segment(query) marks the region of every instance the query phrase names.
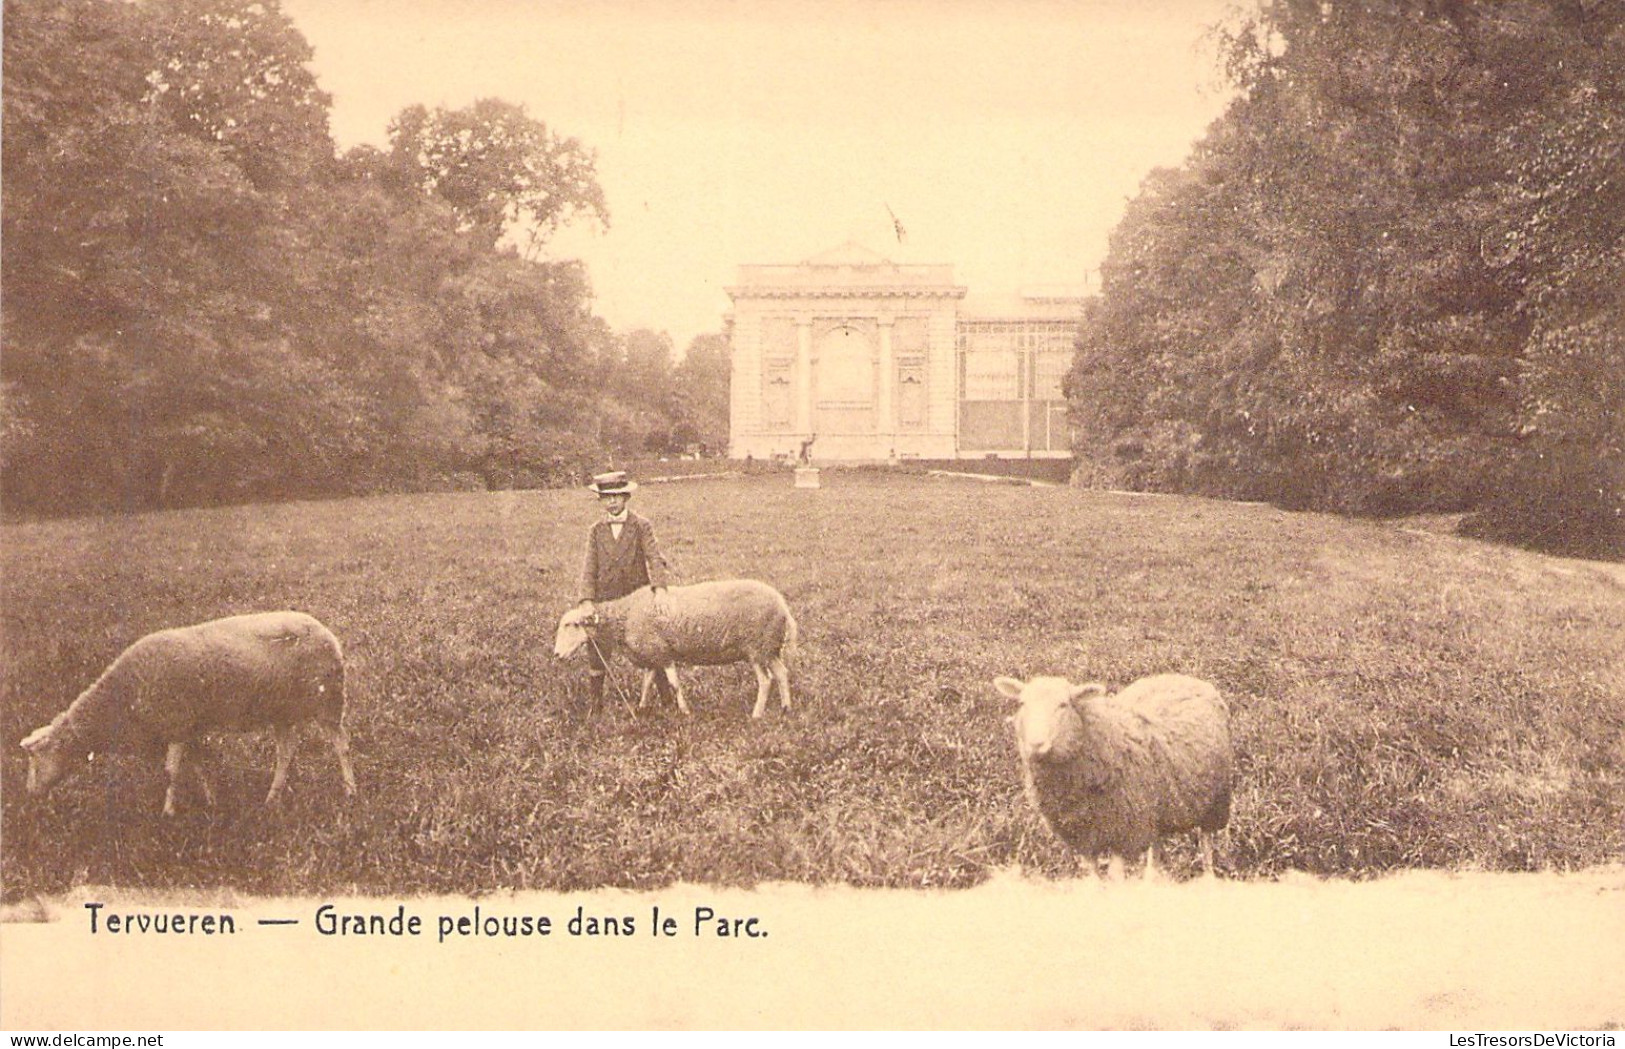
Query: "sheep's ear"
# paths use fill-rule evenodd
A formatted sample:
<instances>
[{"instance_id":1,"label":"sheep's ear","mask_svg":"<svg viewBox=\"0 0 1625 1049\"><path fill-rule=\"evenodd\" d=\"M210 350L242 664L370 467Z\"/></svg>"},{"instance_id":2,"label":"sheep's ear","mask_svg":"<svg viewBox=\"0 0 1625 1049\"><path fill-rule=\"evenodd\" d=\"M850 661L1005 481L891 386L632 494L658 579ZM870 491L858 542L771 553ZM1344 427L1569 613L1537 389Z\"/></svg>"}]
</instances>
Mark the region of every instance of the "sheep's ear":
<instances>
[{"instance_id":1,"label":"sheep's ear","mask_svg":"<svg viewBox=\"0 0 1625 1049\"><path fill-rule=\"evenodd\" d=\"M1103 696L1108 692L1105 685L1095 682L1071 686L1068 697L1072 701Z\"/></svg>"},{"instance_id":2,"label":"sheep's ear","mask_svg":"<svg viewBox=\"0 0 1625 1049\"><path fill-rule=\"evenodd\" d=\"M51 726L47 725L35 730L20 741L20 746L31 752L38 750L47 744L52 737Z\"/></svg>"},{"instance_id":3,"label":"sheep's ear","mask_svg":"<svg viewBox=\"0 0 1625 1049\"><path fill-rule=\"evenodd\" d=\"M594 622L596 609L594 605L584 602L565 611L560 619L559 626L561 630L567 627L584 627Z\"/></svg>"},{"instance_id":4,"label":"sheep's ear","mask_svg":"<svg viewBox=\"0 0 1625 1049\"><path fill-rule=\"evenodd\" d=\"M1013 699L1019 699L1026 685L1018 679L1006 676L1001 676L994 679L993 683L995 690L1005 697Z\"/></svg>"}]
</instances>

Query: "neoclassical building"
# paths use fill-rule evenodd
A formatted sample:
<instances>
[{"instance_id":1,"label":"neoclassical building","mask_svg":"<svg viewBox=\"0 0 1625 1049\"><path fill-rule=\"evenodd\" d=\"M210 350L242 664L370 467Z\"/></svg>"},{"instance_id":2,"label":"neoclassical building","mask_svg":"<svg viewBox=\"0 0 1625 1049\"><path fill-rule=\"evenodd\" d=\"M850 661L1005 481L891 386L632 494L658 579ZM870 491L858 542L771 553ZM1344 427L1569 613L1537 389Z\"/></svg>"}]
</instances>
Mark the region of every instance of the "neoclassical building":
<instances>
[{"instance_id":1,"label":"neoclassical building","mask_svg":"<svg viewBox=\"0 0 1625 1049\"><path fill-rule=\"evenodd\" d=\"M1025 294L1001 303L967 299L967 288L954 283L952 265L899 264L852 243L792 265L741 265L737 284L726 289L734 304L729 325L732 355L730 456L763 459L798 452L803 442L814 438L813 457L822 461L948 460L996 457L1063 458L1071 455L1060 383L1071 362L1082 300L1077 294Z\"/></svg>"}]
</instances>

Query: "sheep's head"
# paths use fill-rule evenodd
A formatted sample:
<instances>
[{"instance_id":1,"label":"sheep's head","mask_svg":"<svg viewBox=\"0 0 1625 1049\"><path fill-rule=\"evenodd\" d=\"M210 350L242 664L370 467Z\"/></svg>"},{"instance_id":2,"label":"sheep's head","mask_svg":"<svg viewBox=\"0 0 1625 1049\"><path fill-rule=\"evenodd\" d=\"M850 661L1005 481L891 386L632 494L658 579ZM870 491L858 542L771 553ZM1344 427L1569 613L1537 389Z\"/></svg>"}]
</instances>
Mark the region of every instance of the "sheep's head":
<instances>
[{"instance_id":1,"label":"sheep's head","mask_svg":"<svg viewBox=\"0 0 1625 1049\"><path fill-rule=\"evenodd\" d=\"M1026 683L1012 677L1000 677L994 680L994 688L1002 695L1021 702L1012 719L1018 752L1024 760L1045 761L1061 759L1073 752L1083 730L1082 719L1075 704L1080 700L1105 694L1105 687L1097 683L1074 685L1064 678L1039 676Z\"/></svg>"},{"instance_id":2,"label":"sheep's head","mask_svg":"<svg viewBox=\"0 0 1625 1049\"><path fill-rule=\"evenodd\" d=\"M91 755L71 745L69 740L54 723L36 730L21 741L21 745L28 755L29 763L26 788L30 795L48 792L56 783L82 768Z\"/></svg>"},{"instance_id":3,"label":"sheep's head","mask_svg":"<svg viewBox=\"0 0 1625 1049\"><path fill-rule=\"evenodd\" d=\"M597 622L595 607L589 603L584 603L565 612L560 620L555 641L555 656L561 658L570 656L587 643Z\"/></svg>"}]
</instances>

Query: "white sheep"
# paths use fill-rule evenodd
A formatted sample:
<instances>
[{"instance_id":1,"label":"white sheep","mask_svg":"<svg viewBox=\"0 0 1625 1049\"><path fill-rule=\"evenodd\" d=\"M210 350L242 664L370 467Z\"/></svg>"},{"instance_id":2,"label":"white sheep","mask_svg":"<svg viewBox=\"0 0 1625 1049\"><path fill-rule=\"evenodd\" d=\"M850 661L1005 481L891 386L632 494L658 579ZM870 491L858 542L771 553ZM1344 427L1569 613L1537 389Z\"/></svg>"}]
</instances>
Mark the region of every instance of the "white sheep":
<instances>
[{"instance_id":1,"label":"white sheep","mask_svg":"<svg viewBox=\"0 0 1625 1049\"><path fill-rule=\"evenodd\" d=\"M782 594L765 583L747 579L727 579L664 588L658 596L648 586L611 601L578 605L560 617L554 654L566 658L591 641L607 655L617 648L644 672L639 706L646 704L656 670L662 671L676 696L679 709L686 715L690 710L677 676L676 665L720 665L749 661L758 679L758 694L752 717L761 718L766 708L771 683L776 680L783 710L791 706L785 659L793 655L798 627Z\"/></svg>"},{"instance_id":2,"label":"white sheep","mask_svg":"<svg viewBox=\"0 0 1625 1049\"><path fill-rule=\"evenodd\" d=\"M164 751L169 781L162 812L174 816L177 789L183 769L191 767L207 802L213 803L213 790L196 760L188 761L188 748L201 748L205 733L272 727L276 741L276 764L266 803L274 801L283 786L295 748L297 726L309 720L328 739L336 753L348 796L357 791L343 721L345 705L345 668L340 644L330 630L310 615L283 611L238 616L154 632L133 643L64 711L20 742L29 757L27 789L31 795L47 791L58 781L82 768L92 754L109 750Z\"/></svg>"},{"instance_id":3,"label":"white sheep","mask_svg":"<svg viewBox=\"0 0 1625 1049\"><path fill-rule=\"evenodd\" d=\"M993 684L1002 695L1020 700L1021 706L1012 719L1027 796L1057 836L1093 864L1109 856L1112 877L1121 878L1124 858L1145 856L1145 877L1154 875L1154 845L1159 836L1195 829L1199 832L1205 871L1213 874L1212 834L1228 824L1234 762L1226 706L1215 685L1177 673L1141 678L1113 696L1101 684L1074 685L1061 677L1037 677L1026 683L1011 677L998 677Z\"/></svg>"}]
</instances>

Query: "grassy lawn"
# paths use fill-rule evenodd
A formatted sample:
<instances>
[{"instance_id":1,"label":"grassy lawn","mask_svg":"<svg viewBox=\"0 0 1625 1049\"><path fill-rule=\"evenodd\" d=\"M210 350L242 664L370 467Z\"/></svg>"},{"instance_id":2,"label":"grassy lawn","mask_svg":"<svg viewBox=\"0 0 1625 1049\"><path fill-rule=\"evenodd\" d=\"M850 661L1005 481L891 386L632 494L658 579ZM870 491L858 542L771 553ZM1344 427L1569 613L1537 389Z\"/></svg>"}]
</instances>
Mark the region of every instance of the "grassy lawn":
<instances>
[{"instance_id":1,"label":"grassy lawn","mask_svg":"<svg viewBox=\"0 0 1625 1049\"><path fill-rule=\"evenodd\" d=\"M1231 700L1241 765L1235 813L1220 859L1230 876L1253 878L1291 869L1360 876L1403 867L1551 869L1596 863L1625 855L1625 582L1617 568L1266 506L827 470L822 490L793 490L786 475L649 484L635 497L686 579L756 576L784 591L802 627L791 679L798 710L750 721L755 681L746 666L686 672L694 714L583 708L583 664L551 659L552 628L574 594L582 539L598 508L584 491L406 496L10 525L3 530L3 895L8 900L90 884L282 894L659 887L679 880L739 885L771 880L901 886L966 886L1003 867L1070 875L1073 861L1025 805L994 675L1052 673L1119 686L1142 674L1173 669L1213 679ZM68 704L131 641L151 630L255 609L306 609L340 635L350 660L350 724L362 797L346 804L327 748L308 736L278 808L260 805L273 762L268 737L227 738L212 811L188 795L179 818L161 818L162 763L115 757L40 799L26 797L19 739ZM1168 858L1178 873L1191 870L1194 850L1182 841ZM623 664L617 679L635 697L636 678Z\"/></svg>"}]
</instances>

